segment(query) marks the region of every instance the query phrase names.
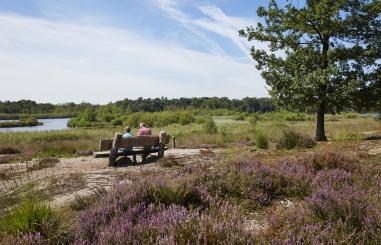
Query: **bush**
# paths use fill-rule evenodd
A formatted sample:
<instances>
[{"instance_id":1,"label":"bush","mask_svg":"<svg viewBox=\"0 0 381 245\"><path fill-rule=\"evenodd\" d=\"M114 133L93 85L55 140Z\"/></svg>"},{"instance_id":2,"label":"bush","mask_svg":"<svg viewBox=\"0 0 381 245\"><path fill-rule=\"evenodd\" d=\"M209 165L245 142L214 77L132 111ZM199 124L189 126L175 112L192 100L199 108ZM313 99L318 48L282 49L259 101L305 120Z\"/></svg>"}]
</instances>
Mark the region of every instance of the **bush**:
<instances>
[{"instance_id":1,"label":"bush","mask_svg":"<svg viewBox=\"0 0 381 245\"><path fill-rule=\"evenodd\" d=\"M204 123L203 126L204 132L208 134L216 134L217 132L217 128L215 123L213 119L211 118L207 118Z\"/></svg>"},{"instance_id":2,"label":"bush","mask_svg":"<svg viewBox=\"0 0 381 245\"><path fill-rule=\"evenodd\" d=\"M120 119L115 119L111 121L112 126L122 126L123 125L123 121Z\"/></svg>"},{"instance_id":3,"label":"bush","mask_svg":"<svg viewBox=\"0 0 381 245\"><path fill-rule=\"evenodd\" d=\"M51 240L57 239L60 232L61 220L59 215L55 212L47 205L34 202L34 201L29 200L23 202L17 207L13 209L1 219L0 224L0 230L3 237L11 236L12 237L17 238L21 236L32 236L37 235L44 239Z\"/></svg>"},{"instance_id":4,"label":"bush","mask_svg":"<svg viewBox=\"0 0 381 245\"><path fill-rule=\"evenodd\" d=\"M313 155L311 161L311 165L313 170L315 171L319 171L325 169L343 169L347 171L354 171L354 169L356 169L358 161L355 159L344 156L344 155L332 152L323 152L325 153L315 154Z\"/></svg>"},{"instance_id":5,"label":"bush","mask_svg":"<svg viewBox=\"0 0 381 245\"><path fill-rule=\"evenodd\" d=\"M306 135L304 135L292 130L285 130L284 132L283 130L283 135L279 141L277 145L277 149L292 149L296 147L299 148L312 148L316 146L316 144L315 140L310 137Z\"/></svg>"},{"instance_id":6,"label":"bush","mask_svg":"<svg viewBox=\"0 0 381 245\"><path fill-rule=\"evenodd\" d=\"M267 149L269 144L268 141L268 139L266 133L262 131L261 131L256 134L256 146L260 149Z\"/></svg>"},{"instance_id":7,"label":"bush","mask_svg":"<svg viewBox=\"0 0 381 245\"><path fill-rule=\"evenodd\" d=\"M172 124L176 124L186 125L192 123L196 121L195 117L191 113L185 112L176 112L167 111L163 112L159 112L147 113L139 112L128 115L127 119L124 123L125 125L129 125L132 127L138 127L140 122L144 122L148 125L152 127L157 127L166 126Z\"/></svg>"},{"instance_id":8,"label":"bush","mask_svg":"<svg viewBox=\"0 0 381 245\"><path fill-rule=\"evenodd\" d=\"M200 188L205 188L209 196L219 198L223 200L241 204L249 210L257 209L271 204L274 199L286 196L304 196L309 193L310 173L306 167L297 163L284 163L280 165L269 166L261 164L259 161L245 160L237 160L229 163L226 168L217 172L202 175L194 181L200 185Z\"/></svg>"},{"instance_id":9,"label":"bush","mask_svg":"<svg viewBox=\"0 0 381 245\"><path fill-rule=\"evenodd\" d=\"M160 159L159 161L159 165L162 167L167 167L171 168L169 167L181 166L181 165L175 157L167 156L165 157Z\"/></svg>"},{"instance_id":10,"label":"bush","mask_svg":"<svg viewBox=\"0 0 381 245\"><path fill-rule=\"evenodd\" d=\"M0 147L0 154L18 154L22 152L18 149L11 147Z\"/></svg>"}]
</instances>

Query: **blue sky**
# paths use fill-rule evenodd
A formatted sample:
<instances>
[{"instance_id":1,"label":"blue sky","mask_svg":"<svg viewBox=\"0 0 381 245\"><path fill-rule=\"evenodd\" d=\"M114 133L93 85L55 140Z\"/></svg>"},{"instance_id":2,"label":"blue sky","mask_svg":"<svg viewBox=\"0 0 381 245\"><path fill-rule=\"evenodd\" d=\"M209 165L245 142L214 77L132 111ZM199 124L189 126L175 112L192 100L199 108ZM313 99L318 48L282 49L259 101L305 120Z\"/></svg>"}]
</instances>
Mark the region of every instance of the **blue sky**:
<instances>
[{"instance_id":1,"label":"blue sky","mask_svg":"<svg viewBox=\"0 0 381 245\"><path fill-rule=\"evenodd\" d=\"M62 103L71 101L78 102L107 103L125 98L150 97L181 97L226 96L231 98L256 97L268 96L264 81L260 76L249 56L250 43L238 36L238 30L249 25L255 25L258 20L255 13L258 6L267 5L267 1L216 0L212 1L183 0L5 0L0 0L0 81L1 85L0 100L9 100L30 99L42 102ZM265 44L255 43L255 45L263 48Z\"/></svg>"}]
</instances>

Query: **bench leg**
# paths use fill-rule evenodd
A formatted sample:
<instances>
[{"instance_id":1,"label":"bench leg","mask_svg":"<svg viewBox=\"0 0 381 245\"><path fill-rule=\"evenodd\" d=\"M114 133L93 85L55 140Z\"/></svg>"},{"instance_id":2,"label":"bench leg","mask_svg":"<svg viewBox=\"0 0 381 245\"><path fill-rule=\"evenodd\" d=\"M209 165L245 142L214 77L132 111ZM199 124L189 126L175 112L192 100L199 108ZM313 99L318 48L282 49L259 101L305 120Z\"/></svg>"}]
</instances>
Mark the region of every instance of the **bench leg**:
<instances>
[{"instance_id":1,"label":"bench leg","mask_svg":"<svg viewBox=\"0 0 381 245\"><path fill-rule=\"evenodd\" d=\"M113 148L110 150L109 159L109 166L115 166L117 158L118 148Z\"/></svg>"}]
</instances>

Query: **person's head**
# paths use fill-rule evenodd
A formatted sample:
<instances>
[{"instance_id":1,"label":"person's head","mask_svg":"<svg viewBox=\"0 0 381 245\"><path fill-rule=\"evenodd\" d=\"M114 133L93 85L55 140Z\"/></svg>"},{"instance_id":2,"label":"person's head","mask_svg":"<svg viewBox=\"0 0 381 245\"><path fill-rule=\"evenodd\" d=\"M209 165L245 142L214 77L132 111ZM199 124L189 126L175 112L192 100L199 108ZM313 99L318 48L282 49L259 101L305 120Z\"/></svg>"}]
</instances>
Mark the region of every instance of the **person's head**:
<instances>
[{"instance_id":1,"label":"person's head","mask_svg":"<svg viewBox=\"0 0 381 245\"><path fill-rule=\"evenodd\" d=\"M132 130L131 129L130 126L126 126L124 129L125 132L128 133Z\"/></svg>"},{"instance_id":2,"label":"person's head","mask_svg":"<svg viewBox=\"0 0 381 245\"><path fill-rule=\"evenodd\" d=\"M143 128L147 127L145 123L144 122L140 122L139 127L139 128Z\"/></svg>"}]
</instances>

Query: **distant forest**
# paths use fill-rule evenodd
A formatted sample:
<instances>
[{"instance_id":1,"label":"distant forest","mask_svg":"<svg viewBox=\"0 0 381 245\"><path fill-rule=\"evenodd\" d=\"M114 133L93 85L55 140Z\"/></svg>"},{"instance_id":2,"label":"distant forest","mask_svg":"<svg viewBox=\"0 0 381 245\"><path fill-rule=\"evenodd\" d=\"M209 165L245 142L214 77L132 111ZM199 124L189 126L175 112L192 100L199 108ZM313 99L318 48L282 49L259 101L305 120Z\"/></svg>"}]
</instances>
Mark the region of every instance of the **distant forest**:
<instances>
[{"instance_id":1,"label":"distant forest","mask_svg":"<svg viewBox=\"0 0 381 245\"><path fill-rule=\"evenodd\" d=\"M126 112L155 112L188 109L225 109L248 113L257 112L268 112L273 111L277 108L274 102L271 98L255 98L231 99L224 97L181 98L175 99L164 98L147 99L139 98L135 100L127 99L104 105L95 105L83 102L78 104L74 103L57 104L47 103L39 103L29 100L22 100L13 102L9 101L0 101L0 113L5 114L73 114L80 113L88 109L106 108L111 111Z\"/></svg>"}]
</instances>

